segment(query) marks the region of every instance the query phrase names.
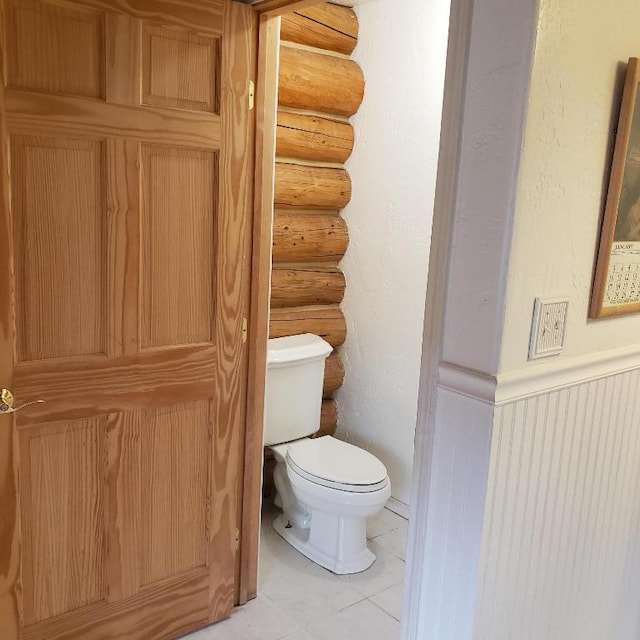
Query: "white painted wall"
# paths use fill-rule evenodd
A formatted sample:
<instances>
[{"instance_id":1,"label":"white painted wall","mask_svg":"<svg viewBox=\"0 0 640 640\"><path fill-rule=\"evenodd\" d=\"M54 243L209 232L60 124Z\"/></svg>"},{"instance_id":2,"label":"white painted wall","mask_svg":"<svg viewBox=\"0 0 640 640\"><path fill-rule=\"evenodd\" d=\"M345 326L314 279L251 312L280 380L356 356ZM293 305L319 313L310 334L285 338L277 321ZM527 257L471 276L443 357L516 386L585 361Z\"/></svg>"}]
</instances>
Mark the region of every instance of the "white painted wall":
<instances>
[{"instance_id":1,"label":"white painted wall","mask_svg":"<svg viewBox=\"0 0 640 640\"><path fill-rule=\"evenodd\" d=\"M414 503L429 505L425 520L412 523L409 558L423 571L410 570L407 594L420 593L414 612L407 608L406 636L412 639L537 640L542 638L635 640L640 637L640 485L640 315L590 322L586 320L600 216L602 211L620 95L622 62L639 51L636 25L640 20L640 4L626 0L607 5L595 0L521 0L453 0L454 11L472 7L472 20L467 22L469 47L460 150L455 178L457 190L453 208L435 214L455 217L448 276L446 260L430 274L448 278L447 313L443 339L445 363L441 364L439 393L445 384L452 396L488 403L481 427L492 434L490 456L480 446L471 477L456 477L442 461L437 446L443 432L455 432L482 413L471 414L436 396L437 411L424 416L419 424L417 456L429 461L430 476L419 475ZM534 296L566 294L572 301L565 354L529 364L526 359ZM475 591L446 608L444 595L453 593L447 569L434 578L429 569L458 567L469 561L467 547L478 549L473 530L464 547L444 544L465 512L483 507L484 515ZM491 251L504 257L501 269L482 269L478 284L497 294L494 312L479 316L487 324L489 345L474 353L472 341L458 339L465 329L478 340L475 314L462 312L469 289L460 275L473 273ZM524 12L538 24L531 77L515 77L514 95L528 96L524 135L512 125L522 119L521 103L502 101L506 87L496 82L496 75L514 72L516 41L528 43L533 29L529 19L513 21L515 10ZM448 636L440 631L468 619L473 609L473 627ZM504 109L505 130L486 107L493 103ZM421 400L435 395L435 383L424 377ZM474 231L485 224L496 230L474 241ZM499 168L512 165L512 179L500 179ZM455 441L463 459L467 442ZM501 356L494 369L491 358L497 348ZM512 152L523 139L523 148L514 160ZM484 303L484 296L477 296L470 307ZM468 214L474 201L478 203L474 217ZM485 77L476 75L485 64ZM487 487L486 496L475 487Z\"/></svg>"},{"instance_id":2,"label":"white painted wall","mask_svg":"<svg viewBox=\"0 0 640 640\"><path fill-rule=\"evenodd\" d=\"M446 78L446 108L434 225L434 243L429 275L429 305L424 329L427 347L422 364L419 413L416 432L416 465L412 498L402 637L412 640L466 640L471 637L476 612L478 568L484 529L485 493L490 461L494 412L495 374L499 355L513 211L537 14L536 0L452 0L452 29ZM452 375L448 388L443 383L442 368L446 366Z\"/></svg>"},{"instance_id":3,"label":"white painted wall","mask_svg":"<svg viewBox=\"0 0 640 640\"><path fill-rule=\"evenodd\" d=\"M618 0L613 7L594 0L541 0L511 247L498 391L520 377L520 388L534 394L496 408L473 638L480 640L563 638L570 640L634 640L640 636L640 606L635 587L640 579L640 443L637 426L640 419L639 390L640 315L589 322L587 316L596 250L621 95L623 62L638 52L637 24L640 19L640 5L632 0ZM568 296L570 303L566 350L560 357L527 364L527 350L534 296ZM542 388L561 370L571 371L575 384L544 392ZM608 363L609 371L603 376L600 363ZM590 378L597 365L598 377Z\"/></svg>"},{"instance_id":4,"label":"white painted wall","mask_svg":"<svg viewBox=\"0 0 640 640\"><path fill-rule=\"evenodd\" d=\"M564 357L609 349L640 342L640 315L594 321L586 320L598 233L611 160L613 133L616 127L623 79L621 64L631 56L640 55L638 32L640 5L636 0L617 0L613 5L593 0L542 0L523 152L513 239L500 370L507 371L525 367L534 297L549 295L565 295L571 300Z\"/></svg>"},{"instance_id":5,"label":"white painted wall","mask_svg":"<svg viewBox=\"0 0 640 640\"><path fill-rule=\"evenodd\" d=\"M460 158L454 218L454 240L451 250L446 309L446 329L443 345L443 361L491 374L497 373L501 344L507 276L505 267L509 261L516 188L522 141L522 132L526 111L536 12L536 3L520 0L482 0L472 3L474 36L469 43L462 125L464 130L460 142Z\"/></svg>"},{"instance_id":6,"label":"white painted wall","mask_svg":"<svg viewBox=\"0 0 640 640\"><path fill-rule=\"evenodd\" d=\"M447 37L449 0L403 0L402 12L398 10L397 0L376 0L355 8L361 25L358 45L353 57L363 68L367 86L363 104L354 119L356 148L347 166L353 182L353 198L343 214L348 223L351 243L341 266L346 274L347 289L343 307L348 323L347 340L342 351L346 371L345 384L337 395L340 417L338 436L361 446L379 456L390 472L393 497L405 504L409 502L427 266L438 149Z\"/></svg>"}]
</instances>

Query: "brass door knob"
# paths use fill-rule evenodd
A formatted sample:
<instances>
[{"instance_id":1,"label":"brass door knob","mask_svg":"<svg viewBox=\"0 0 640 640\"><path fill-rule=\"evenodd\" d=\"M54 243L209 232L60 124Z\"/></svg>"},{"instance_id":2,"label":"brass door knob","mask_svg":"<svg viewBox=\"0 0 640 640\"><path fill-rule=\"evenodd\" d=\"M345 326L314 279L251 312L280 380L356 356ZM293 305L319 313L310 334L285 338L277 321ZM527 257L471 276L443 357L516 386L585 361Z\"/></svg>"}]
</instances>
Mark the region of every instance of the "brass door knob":
<instances>
[{"instance_id":1,"label":"brass door knob","mask_svg":"<svg viewBox=\"0 0 640 640\"><path fill-rule=\"evenodd\" d=\"M9 389L3 388L0 392L0 414L14 413L22 409L27 406L38 403L44 403L44 400L35 400L27 402L17 407L14 407L14 397L12 393Z\"/></svg>"}]
</instances>

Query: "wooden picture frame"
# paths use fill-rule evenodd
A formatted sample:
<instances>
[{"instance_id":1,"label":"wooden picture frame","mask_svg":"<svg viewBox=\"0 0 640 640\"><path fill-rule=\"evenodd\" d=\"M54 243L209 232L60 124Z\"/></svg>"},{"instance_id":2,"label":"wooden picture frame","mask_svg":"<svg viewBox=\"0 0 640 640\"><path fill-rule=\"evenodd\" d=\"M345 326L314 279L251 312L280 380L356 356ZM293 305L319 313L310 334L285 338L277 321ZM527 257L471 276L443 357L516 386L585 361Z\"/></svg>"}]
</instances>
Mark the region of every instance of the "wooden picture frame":
<instances>
[{"instance_id":1,"label":"wooden picture frame","mask_svg":"<svg viewBox=\"0 0 640 640\"><path fill-rule=\"evenodd\" d=\"M589 315L593 319L640 312L640 94L638 90L640 79L640 66L638 58L629 58L627 70L608 192L597 261Z\"/></svg>"}]
</instances>

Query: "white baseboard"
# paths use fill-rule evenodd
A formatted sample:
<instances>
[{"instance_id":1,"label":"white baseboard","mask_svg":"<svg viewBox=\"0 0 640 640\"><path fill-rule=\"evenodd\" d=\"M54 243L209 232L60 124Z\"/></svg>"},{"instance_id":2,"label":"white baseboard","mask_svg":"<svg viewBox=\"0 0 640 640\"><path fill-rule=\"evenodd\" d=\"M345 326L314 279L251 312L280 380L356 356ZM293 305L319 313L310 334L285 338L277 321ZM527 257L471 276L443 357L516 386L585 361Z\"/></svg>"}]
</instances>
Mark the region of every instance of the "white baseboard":
<instances>
[{"instance_id":1,"label":"white baseboard","mask_svg":"<svg viewBox=\"0 0 640 640\"><path fill-rule=\"evenodd\" d=\"M407 520L409 519L410 509L408 505L392 497L387 501L386 508L389 510Z\"/></svg>"}]
</instances>

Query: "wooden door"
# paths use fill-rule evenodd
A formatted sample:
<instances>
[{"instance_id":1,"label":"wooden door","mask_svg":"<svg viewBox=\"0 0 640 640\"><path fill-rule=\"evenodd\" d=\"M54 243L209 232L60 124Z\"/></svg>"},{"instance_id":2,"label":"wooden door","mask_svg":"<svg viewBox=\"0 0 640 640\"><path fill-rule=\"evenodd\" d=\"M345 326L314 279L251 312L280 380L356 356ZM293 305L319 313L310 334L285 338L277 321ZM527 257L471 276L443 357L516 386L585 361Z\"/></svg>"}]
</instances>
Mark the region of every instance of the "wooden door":
<instances>
[{"instance_id":1,"label":"wooden door","mask_svg":"<svg viewBox=\"0 0 640 640\"><path fill-rule=\"evenodd\" d=\"M2 210L0 214L0 387L11 388L18 404L38 397L46 401L0 417L0 639L148 639L173 638L229 615L235 599L246 384L246 349L243 343L243 318L248 307L253 131L249 109L249 84L255 62L255 27L252 9L226 0L4 0L0 33L4 66L0 112L2 116Z\"/></svg>"}]
</instances>

